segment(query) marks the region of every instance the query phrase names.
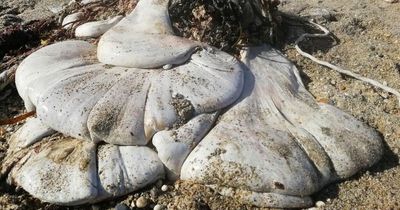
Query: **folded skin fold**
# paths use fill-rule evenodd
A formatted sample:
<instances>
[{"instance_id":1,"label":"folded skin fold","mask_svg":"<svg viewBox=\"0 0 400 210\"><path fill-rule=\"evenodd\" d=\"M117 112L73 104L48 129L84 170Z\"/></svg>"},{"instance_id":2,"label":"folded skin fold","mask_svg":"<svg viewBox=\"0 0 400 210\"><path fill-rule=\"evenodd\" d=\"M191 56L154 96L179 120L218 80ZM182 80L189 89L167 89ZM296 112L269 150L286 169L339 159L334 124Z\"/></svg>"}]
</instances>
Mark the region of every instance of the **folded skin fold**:
<instances>
[{"instance_id":1,"label":"folded skin fold","mask_svg":"<svg viewBox=\"0 0 400 210\"><path fill-rule=\"evenodd\" d=\"M306 90L299 79L297 69L286 58L268 46L247 48L241 59L248 68L245 74L244 91L236 103L226 112L222 115L215 126L189 155L182 166L181 173L181 179L230 188L241 191L251 192L255 202L265 207L303 207L309 205L309 201L303 199L319 190L328 183L351 176L359 170L369 167L376 163L382 155L382 141L375 131L357 120L353 117L329 105L318 104ZM271 199L272 203L258 202L260 198ZM241 198L251 203L250 198L245 196Z\"/></svg>"}]
</instances>

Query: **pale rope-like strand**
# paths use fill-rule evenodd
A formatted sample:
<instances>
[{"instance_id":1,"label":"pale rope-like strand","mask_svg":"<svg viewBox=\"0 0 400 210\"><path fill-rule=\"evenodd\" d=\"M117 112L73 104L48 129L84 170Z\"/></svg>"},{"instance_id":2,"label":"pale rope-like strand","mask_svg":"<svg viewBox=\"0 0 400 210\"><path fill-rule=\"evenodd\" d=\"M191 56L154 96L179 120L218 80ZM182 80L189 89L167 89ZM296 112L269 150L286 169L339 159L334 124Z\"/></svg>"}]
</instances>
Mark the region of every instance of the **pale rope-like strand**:
<instances>
[{"instance_id":1,"label":"pale rope-like strand","mask_svg":"<svg viewBox=\"0 0 400 210\"><path fill-rule=\"evenodd\" d=\"M324 27L318 24L311 21L308 22L315 26L316 26L325 33L321 34L311 34L307 33L303 34L297 39L295 43L295 47L298 53L305 57L306 57L319 64L334 70L340 73L354 78L367 83L375 87L381 88L383 90L393 94L398 98L400 105L400 92L377 81L360 75L334 65L328 62L320 60L310 54L305 52L300 48L298 44L307 38L317 38L328 37L330 33L330 31Z\"/></svg>"}]
</instances>

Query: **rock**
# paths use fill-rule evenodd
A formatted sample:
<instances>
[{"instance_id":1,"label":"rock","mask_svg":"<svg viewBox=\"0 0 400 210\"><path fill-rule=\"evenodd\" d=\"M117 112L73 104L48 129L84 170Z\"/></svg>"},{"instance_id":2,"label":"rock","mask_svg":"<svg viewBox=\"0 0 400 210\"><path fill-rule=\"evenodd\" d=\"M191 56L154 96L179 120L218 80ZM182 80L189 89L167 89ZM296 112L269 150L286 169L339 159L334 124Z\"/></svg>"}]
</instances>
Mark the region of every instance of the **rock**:
<instances>
[{"instance_id":1,"label":"rock","mask_svg":"<svg viewBox=\"0 0 400 210\"><path fill-rule=\"evenodd\" d=\"M317 201L315 205L316 205L316 207L320 208L326 205L325 204L323 201Z\"/></svg>"},{"instance_id":2,"label":"rock","mask_svg":"<svg viewBox=\"0 0 400 210\"><path fill-rule=\"evenodd\" d=\"M165 208L165 206L158 204L154 206L153 210L164 210Z\"/></svg>"},{"instance_id":3,"label":"rock","mask_svg":"<svg viewBox=\"0 0 400 210\"><path fill-rule=\"evenodd\" d=\"M168 187L169 189L168 185L163 185L161 188L162 191L164 192L168 191Z\"/></svg>"},{"instance_id":4,"label":"rock","mask_svg":"<svg viewBox=\"0 0 400 210\"><path fill-rule=\"evenodd\" d=\"M142 196L138 198L136 202L136 207L139 208L145 208L148 204L148 200L144 197Z\"/></svg>"}]
</instances>

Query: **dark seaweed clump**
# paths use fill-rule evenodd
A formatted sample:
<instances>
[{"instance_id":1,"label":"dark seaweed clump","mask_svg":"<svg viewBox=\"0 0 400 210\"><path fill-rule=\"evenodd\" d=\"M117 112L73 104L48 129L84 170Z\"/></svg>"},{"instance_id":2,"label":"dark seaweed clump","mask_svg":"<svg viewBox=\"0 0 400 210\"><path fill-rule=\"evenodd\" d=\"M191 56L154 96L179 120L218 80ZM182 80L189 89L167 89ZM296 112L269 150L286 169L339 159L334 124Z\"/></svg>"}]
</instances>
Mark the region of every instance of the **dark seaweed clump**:
<instances>
[{"instance_id":1,"label":"dark seaweed clump","mask_svg":"<svg viewBox=\"0 0 400 210\"><path fill-rule=\"evenodd\" d=\"M274 43L279 22L279 18L277 14L277 9L278 1L264 0L240 1L242 0L172 0L169 8L169 12L175 33L186 38L203 42L227 52L236 54L241 46L249 44L270 43Z\"/></svg>"}]
</instances>

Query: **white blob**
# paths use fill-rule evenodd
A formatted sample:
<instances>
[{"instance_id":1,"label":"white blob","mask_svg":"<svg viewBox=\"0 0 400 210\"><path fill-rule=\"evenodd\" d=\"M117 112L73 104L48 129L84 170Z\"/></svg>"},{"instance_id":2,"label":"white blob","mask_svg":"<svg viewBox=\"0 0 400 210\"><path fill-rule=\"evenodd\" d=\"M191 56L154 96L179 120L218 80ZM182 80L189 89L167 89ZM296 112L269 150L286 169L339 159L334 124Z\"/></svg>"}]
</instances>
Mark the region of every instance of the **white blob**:
<instances>
[{"instance_id":1,"label":"white blob","mask_svg":"<svg viewBox=\"0 0 400 210\"><path fill-rule=\"evenodd\" d=\"M183 163L187 156L200 141L207 133L211 128L218 114L214 113L215 114L202 114L194 118L180 128L166 131L161 131L155 134L152 141L158 152L158 155L168 170L168 175L169 179L174 180L179 179L181 167Z\"/></svg>"},{"instance_id":2,"label":"white blob","mask_svg":"<svg viewBox=\"0 0 400 210\"><path fill-rule=\"evenodd\" d=\"M75 36L77 37L90 38L96 38L102 35L103 34L119 22L123 17L124 16L117 16L107 20L103 20L85 23L77 27L75 31Z\"/></svg>"},{"instance_id":3,"label":"white blob","mask_svg":"<svg viewBox=\"0 0 400 210\"><path fill-rule=\"evenodd\" d=\"M310 205L310 200L306 196L313 194L327 184L342 178L347 178L362 169L369 167L378 161L382 154L382 144L381 140L375 131L352 117L328 105L319 105L306 90L300 80L299 73L293 64L276 51L268 47L248 48L242 59L249 69L245 74L244 91L236 103L221 117L216 125L190 154L182 166L181 179L194 181L202 183L220 185L237 189L255 192L254 205L270 207L299 207L304 202ZM264 196L273 195L275 203L260 202Z\"/></svg>"},{"instance_id":4,"label":"white blob","mask_svg":"<svg viewBox=\"0 0 400 210\"><path fill-rule=\"evenodd\" d=\"M100 62L112 65L140 68L156 68L161 67L167 64L181 64L188 60L192 54L200 44L174 35L172 29L168 13L168 0L148 0L146 1L139 1L134 11L126 17L110 30L105 33L101 38L98 45L98 58Z\"/></svg>"},{"instance_id":5,"label":"white blob","mask_svg":"<svg viewBox=\"0 0 400 210\"><path fill-rule=\"evenodd\" d=\"M72 28L73 24L78 21L82 18L84 14L81 12L77 12L66 16L63 20L62 23L62 27L66 29L68 29Z\"/></svg>"},{"instance_id":6,"label":"white blob","mask_svg":"<svg viewBox=\"0 0 400 210\"><path fill-rule=\"evenodd\" d=\"M43 201L63 205L78 205L86 202L95 199L98 193L98 182L95 155L95 145L72 139L66 139L60 142L50 142L32 151L25 157L24 164L19 168L13 168L11 175L16 183L28 192Z\"/></svg>"},{"instance_id":7,"label":"white blob","mask_svg":"<svg viewBox=\"0 0 400 210\"><path fill-rule=\"evenodd\" d=\"M121 196L137 190L157 181L159 179L164 177L164 167L154 151L147 147L125 146L116 146L107 144L99 147L98 150L98 170L100 183L101 187L99 193L100 200L112 197Z\"/></svg>"},{"instance_id":8,"label":"white blob","mask_svg":"<svg viewBox=\"0 0 400 210\"><path fill-rule=\"evenodd\" d=\"M24 125L13 134L8 142L9 146L9 150L16 151L29 146L39 141L44 137L48 136L54 133L55 133L55 131L42 123L39 118L29 118Z\"/></svg>"},{"instance_id":9,"label":"white blob","mask_svg":"<svg viewBox=\"0 0 400 210\"><path fill-rule=\"evenodd\" d=\"M104 141L110 143L122 145L145 145L156 132L170 128L180 123L185 123L198 114L217 111L233 103L240 95L243 85L243 76L242 69L238 61L233 57L220 51L201 50L196 53L188 63L174 68L167 71L117 67L100 64L90 64L94 61L91 55L93 49L91 45L80 41L67 41L45 47L29 56L17 70L17 87L28 109L37 109L38 118L51 128L64 134L80 139L91 140L95 142ZM30 78L22 80L21 74Z\"/></svg>"}]
</instances>

